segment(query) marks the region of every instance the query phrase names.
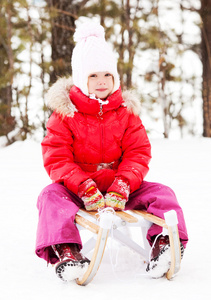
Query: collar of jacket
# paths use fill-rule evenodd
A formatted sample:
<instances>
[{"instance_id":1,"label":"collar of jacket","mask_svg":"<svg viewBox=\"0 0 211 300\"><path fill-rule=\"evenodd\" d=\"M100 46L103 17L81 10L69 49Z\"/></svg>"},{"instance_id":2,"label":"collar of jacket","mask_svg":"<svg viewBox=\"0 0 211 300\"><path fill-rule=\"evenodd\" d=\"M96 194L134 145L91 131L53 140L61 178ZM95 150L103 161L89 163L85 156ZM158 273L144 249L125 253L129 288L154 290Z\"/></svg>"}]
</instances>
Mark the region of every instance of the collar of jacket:
<instances>
[{"instance_id":1,"label":"collar of jacket","mask_svg":"<svg viewBox=\"0 0 211 300\"><path fill-rule=\"evenodd\" d=\"M49 89L46 95L47 104L49 108L59 114L63 117L67 116L69 117L73 117L75 112L79 112L78 111L86 113L94 114L98 114L100 110L100 105L97 100L91 99L82 93L77 87L73 86L71 77L67 78L63 77L58 79ZM140 101L133 92L129 91L124 91L122 94L120 89L106 99L109 100L109 104L103 106L103 112L117 108L121 105L126 107L129 112L139 116L140 112Z\"/></svg>"},{"instance_id":2,"label":"collar of jacket","mask_svg":"<svg viewBox=\"0 0 211 300\"><path fill-rule=\"evenodd\" d=\"M99 101L95 99L92 99L82 93L80 89L75 86L73 86L70 90L70 91L69 95L72 102L75 106L78 111L82 113L90 114L91 115L95 115L99 114L101 109ZM106 104L102 106L102 113L104 113L111 110L116 109L123 103L121 88L118 89L118 90L111 95L105 100L107 100Z\"/></svg>"}]
</instances>

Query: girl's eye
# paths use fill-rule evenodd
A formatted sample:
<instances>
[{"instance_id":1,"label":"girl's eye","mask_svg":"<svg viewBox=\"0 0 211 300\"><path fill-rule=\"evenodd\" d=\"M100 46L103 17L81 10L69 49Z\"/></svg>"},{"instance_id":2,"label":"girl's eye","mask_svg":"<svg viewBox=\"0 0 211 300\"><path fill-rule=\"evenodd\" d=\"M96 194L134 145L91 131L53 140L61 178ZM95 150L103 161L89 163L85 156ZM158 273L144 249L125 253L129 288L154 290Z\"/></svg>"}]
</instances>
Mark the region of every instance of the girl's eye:
<instances>
[{"instance_id":1,"label":"girl's eye","mask_svg":"<svg viewBox=\"0 0 211 300\"><path fill-rule=\"evenodd\" d=\"M106 78L107 77L113 76L109 73L105 74Z\"/></svg>"},{"instance_id":2,"label":"girl's eye","mask_svg":"<svg viewBox=\"0 0 211 300\"><path fill-rule=\"evenodd\" d=\"M88 76L94 78L98 76L95 74L91 74L92 75Z\"/></svg>"}]
</instances>

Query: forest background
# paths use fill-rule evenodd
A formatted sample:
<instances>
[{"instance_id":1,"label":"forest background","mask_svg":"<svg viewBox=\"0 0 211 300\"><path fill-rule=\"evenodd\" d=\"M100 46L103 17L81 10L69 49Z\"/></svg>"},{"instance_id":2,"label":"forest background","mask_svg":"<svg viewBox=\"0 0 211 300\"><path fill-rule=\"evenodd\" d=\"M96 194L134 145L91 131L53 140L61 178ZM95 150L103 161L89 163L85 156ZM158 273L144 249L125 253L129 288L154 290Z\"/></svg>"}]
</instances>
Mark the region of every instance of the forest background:
<instances>
[{"instance_id":1,"label":"forest background","mask_svg":"<svg viewBox=\"0 0 211 300\"><path fill-rule=\"evenodd\" d=\"M45 134L46 128L46 122L51 113L48 109L45 99L45 95L49 87L59 76L71 76L71 58L74 45L73 36L76 26L91 18L105 27L106 37L117 54L119 71L122 89L131 89L136 92L142 104L142 110L141 117L149 135L153 137L178 138L190 136L198 136L211 137L211 0L176 0L172 1L162 0L71 0L0 0L0 126L1 146L9 145L18 140L24 140L30 137L40 141Z\"/></svg>"}]
</instances>

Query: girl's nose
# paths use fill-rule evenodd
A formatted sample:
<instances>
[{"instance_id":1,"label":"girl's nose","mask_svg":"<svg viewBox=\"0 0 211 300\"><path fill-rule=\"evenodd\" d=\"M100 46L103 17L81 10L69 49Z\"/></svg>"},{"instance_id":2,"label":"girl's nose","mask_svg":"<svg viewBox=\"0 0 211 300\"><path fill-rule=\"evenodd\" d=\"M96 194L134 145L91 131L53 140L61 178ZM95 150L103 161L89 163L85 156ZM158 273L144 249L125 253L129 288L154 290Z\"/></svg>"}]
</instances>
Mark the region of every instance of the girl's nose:
<instances>
[{"instance_id":1,"label":"girl's nose","mask_svg":"<svg viewBox=\"0 0 211 300\"><path fill-rule=\"evenodd\" d=\"M105 80L103 79L99 79L98 84L101 85L105 85Z\"/></svg>"}]
</instances>

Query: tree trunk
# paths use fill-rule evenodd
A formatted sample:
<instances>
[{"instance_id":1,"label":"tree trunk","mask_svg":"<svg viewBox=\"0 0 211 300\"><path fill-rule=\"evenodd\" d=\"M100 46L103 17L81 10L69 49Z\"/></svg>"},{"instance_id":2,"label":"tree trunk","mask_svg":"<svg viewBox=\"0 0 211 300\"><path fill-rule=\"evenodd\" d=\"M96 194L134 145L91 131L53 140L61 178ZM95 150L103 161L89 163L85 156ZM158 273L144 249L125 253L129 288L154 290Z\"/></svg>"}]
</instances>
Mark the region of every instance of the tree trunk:
<instances>
[{"instance_id":1,"label":"tree trunk","mask_svg":"<svg viewBox=\"0 0 211 300\"><path fill-rule=\"evenodd\" d=\"M134 50L132 36L133 38L133 24L131 24L132 20L131 19L131 9L130 0L127 0L126 5L126 25L128 33L128 53L129 55L127 73L127 78L126 85L128 89L131 89L132 87L132 78L133 64L135 52Z\"/></svg>"},{"instance_id":2,"label":"tree trunk","mask_svg":"<svg viewBox=\"0 0 211 300\"><path fill-rule=\"evenodd\" d=\"M202 31L201 52L203 68L203 80L202 86L203 108L203 136L206 137L211 137L211 0L201 0L201 9L202 27Z\"/></svg>"},{"instance_id":3,"label":"tree trunk","mask_svg":"<svg viewBox=\"0 0 211 300\"><path fill-rule=\"evenodd\" d=\"M1 28L0 35L0 77L1 81L0 90L0 136L5 135L9 144L10 142L8 135L15 127L16 124L15 119L11 114L12 102L12 90L14 71L14 58L11 44L12 36L12 5L10 2L5 5L0 7L0 16L4 25L5 23L5 27Z\"/></svg>"},{"instance_id":4,"label":"tree trunk","mask_svg":"<svg viewBox=\"0 0 211 300\"><path fill-rule=\"evenodd\" d=\"M133 41L133 36L135 32L133 28L134 16L133 17L130 10L135 9L135 4L131 5L131 1L130 0L126 0L126 2L123 0L121 2L121 13L120 17L121 33L121 42L118 46L119 58L118 64L118 68L119 72L121 85L124 90L124 88L131 89L133 85L132 82L132 74L134 65L133 65L135 53L135 50L136 46ZM125 32L127 37L126 39L125 37ZM125 57L126 55L127 59L126 61ZM137 4L138 6L138 1Z\"/></svg>"},{"instance_id":5,"label":"tree trunk","mask_svg":"<svg viewBox=\"0 0 211 300\"><path fill-rule=\"evenodd\" d=\"M50 79L51 83L55 82L59 76L72 75L71 64L71 59L74 46L73 35L75 31L75 21L78 17L79 10L89 1L87 0L80 1L66 0L47 0L52 14L52 44L52 51L53 71L51 72Z\"/></svg>"},{"instance_id":6,"label":"tree trunk","mask_svg":"<svg viewBox=\"0 0 211 300\"><path fill-rule=\"evenodd\" d=\"M65 12L72 12L72 1L66 0L56 1L58 0L49 0L50 8L53 15L52 22L52 40L51 45L53 70L50 75L50 80L52 83L56 81L57 77L66 75L71 73L71 58L74 45L73 40L73 35L75 28L74 21L75 23L75 18L69 15L65 14Z\"/></svg>"}]
</instances>

